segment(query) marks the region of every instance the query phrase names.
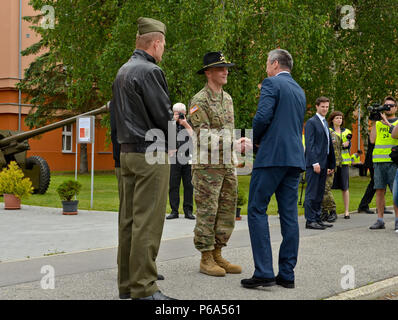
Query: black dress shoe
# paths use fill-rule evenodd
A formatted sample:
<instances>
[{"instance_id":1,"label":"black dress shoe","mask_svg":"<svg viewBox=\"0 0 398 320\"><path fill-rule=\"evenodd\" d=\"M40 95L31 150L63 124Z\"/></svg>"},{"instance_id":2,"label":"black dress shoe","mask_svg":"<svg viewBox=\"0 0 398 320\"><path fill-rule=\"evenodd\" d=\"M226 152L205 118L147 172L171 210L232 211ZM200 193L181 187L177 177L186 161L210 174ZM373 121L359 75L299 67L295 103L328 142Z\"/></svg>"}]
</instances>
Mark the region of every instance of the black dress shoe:
<instances>
[{"instance_id":1,"label":"black dress shoe","mask_svg":"<svg viewBox=\"0 0 398 320\"><path fill-rule=\"evenodd\" d=\"M358 208L357 212L358 210L358 214L359 213L363 212L369 214L374 214L376 213L368 208Z\"/></svg>"},{"instance_id":2,"label":"black dress shoe","mask_svg":"<svg viewBox=\"0 0 398 320\"><path fill-rule=\"evenodd\" d=\"M195 220L195 216L191 213L190 212L186 214L185 213L185 217L186 219Z\"/></svg>"},{"instance_id":3,"label":"black dress shoe","mask_svg":"<svg viewBox=\"0 0 398 320\"><path fill-rule=\"evenodd\" d=\"M336 213L336 211L332 210L334 211L331 211L328 217L327 222L334 222L336 221L338 217Z\"/></svg>"},{"instance_id":4,"label":"black dress shoe","mask_svg":"<svg viewBox=\"0 0 398 320\"><path fill-rule=\"evenodd\" d=\"M295 288L295 283L296 282L283 279L280 275L277 275L276 278L276 284L282 286L286 288Z\"/></svg>"},{"instance_id":5,"label":"black dress shoe","mask_svg":"<svg viewBox=\"0 0 398 320\"><path fill-rule=\"evenodd\" d=\"M162 293L160 292L162 291L158 291L153 294L153 295L141 298L132 298L132 300L178 300L167 296Z\"/></svg>"},{"instance_id":6,"label":"black dress shoe","mask_svg":"<svg viewBox=\"0 0 398 320\"><path fill-rule=\"evenodd\" d=\"M119 293L119 298L122 299L129 299L131 298L130 293Z\"/></svg>"},{"instance_id":7,"label":"black dress shoe","mask_svg":"<svg viewBox=\"0 0 398 320\"><path fill-rule=\"evenodd\" d=\"M393 212L389 210L388 211L385 207L384 210L384 214L393 214ZM378 212L377 208L376 210L376 214Z\"/></svg>"},{"instance_id":8,"label":"black dress shoe","mask_svg":"<svg viewBox=\"0 0 398 320\"><path fill-rule=\"evenodd\" d=\"M130 293L119 293L119 298L122 299L130 299L131 297ZM163 275L159 274L158 273L157 280L163 280L165 279Z\"/></svg>"},{"instance_id":9,"label":"black dress shoe","mask_svg":"<svg viewBox=\"0 0 398 320\"><path fill-rule=\"evenodd\" d=\"M350 215L344 215L344 219L350 219Z\"/></svg>"},{"instance_id":10,"label":"black dress shoe","mask_svg":"<svg viewBox=\"0 0 398 320\"><path fill-rule=\"evenodd\" d=\"M323 221L327 221L329 217L329 213L326 211L322 211L322 212L320 216L320 220Z\"/></svg>"},{"instance_id":11,"label":"black dress shoe","mask_svg":"<svg viewBox=\"0 0 398 320\"><path fill-rule=\"evenodd\" d=\"M323 230L327 228L323 226L322 226L316 222L306 222L306 228L308 229L312 229Z\"/></svg>"},{"instance_id":12,"label":"black dress shoe","mask_svg":"<svg viewBox=\"0 0 398 320\"><path fill-rule=\"evenodd\" d=\"M174 212L171 213L171 214L166 217L166 219L174 219L179 218L179 214Z\"/></svg>"},{"instance_id":13,"label":"black dress shoe","mask_svg":"<svg viewBox=\"0 0 398 320\"><path fill-rule=\"evenodd\" d=\"M252 278L248 279L242 279L241 281L241 285L246 288L255 288L260 286L265 287L276 285L275 278L257 278L253 276Z\"/></svg>"},{"instance_id":14,"label":"black dress shoe","mask_svg":"<svg viewBox=\"0 0 398 320\"><path fill-rule=\"evenodd\" d=\"M323 223L325 222L319 221L317 223L322 226L327 228L332 227L333 227L333 224Z\"/></svg>"}]
</instances>

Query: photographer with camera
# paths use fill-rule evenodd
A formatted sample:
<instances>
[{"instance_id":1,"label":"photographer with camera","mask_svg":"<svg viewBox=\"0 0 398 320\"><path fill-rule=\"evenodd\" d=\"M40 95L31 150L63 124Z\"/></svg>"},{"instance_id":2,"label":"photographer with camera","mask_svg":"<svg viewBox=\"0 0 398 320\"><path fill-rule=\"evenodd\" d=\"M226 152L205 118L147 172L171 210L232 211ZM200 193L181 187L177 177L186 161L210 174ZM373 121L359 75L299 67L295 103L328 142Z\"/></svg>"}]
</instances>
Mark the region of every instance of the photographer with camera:
<instances>
[{"instance_id":1,"label":"photographer with camera","mask_svg":"<svg viewBox=\"0 0 398 320\"><path fill-rule=\"evenodd\" d=\"M189 140L191 135L192 137L193 131L185 116L186 114L186 106L182 103L177 103L173 105L173 117L176 122L177 142L176 140L177 151L175 155L175 161L171 161L170 170L169 195L169 201L172 212L165 219L174 219L179 217L179 213L180 193L179 195L181 181L182 179L184 191L183 210L186 218L192 220L196 219L192 213L193 211L193 190L190 159L191 156L188 149L181 147L187 143L193 143ZM182 130L186 130L186 132L184 141L180 141L179 134Z\"/></svg>"},{"instance_id":2,"label":"photographer with camera","mask_svg":"<svg viewBox=\"0 0 398 320\"><path fill-rule=\"evenodd\" d=\"M374 172L374 187L376 191L376 202L378 217L377 221L369 229L385 229L384 217L385 197L385 191L387 184L392 192L392 190L397 169L397 165L392 160L390 156L391 148L398 145L398 139L393 137L391 134L394 128L398 123L398 119L395 114L397 110L396 100L393 97L389 96L384 99L384 106L373 106L369 108L370 112L370 116L369 119L373 121L370 136L370 142L374 144L373 156ZM398 231L398 210L396 206L394 206L395 216L395 231Z\"/></svg>"}]
</instances>

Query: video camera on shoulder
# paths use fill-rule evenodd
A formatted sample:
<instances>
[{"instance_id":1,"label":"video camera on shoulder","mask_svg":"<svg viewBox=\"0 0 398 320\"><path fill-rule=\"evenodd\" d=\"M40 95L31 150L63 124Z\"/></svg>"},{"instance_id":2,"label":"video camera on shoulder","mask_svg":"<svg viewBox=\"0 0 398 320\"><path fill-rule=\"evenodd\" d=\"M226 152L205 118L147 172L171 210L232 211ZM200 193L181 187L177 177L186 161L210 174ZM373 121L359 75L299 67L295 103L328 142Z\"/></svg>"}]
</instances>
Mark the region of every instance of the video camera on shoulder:
<instances>
[{"instance_id":1,"label":"video camera on shoulder","mask_svg":"<svg viewBox=\"0 0 398 320\"><path fill-rule=\"evenodd\" d=\"M391 110L391 106L388 104L381 105L377 104L374 104L368 107L368 111L370 112L369 119L373 121L379 121L382 119L381 116L381 112L385 111L389 111Z\"/></svg>"}]
</instances>

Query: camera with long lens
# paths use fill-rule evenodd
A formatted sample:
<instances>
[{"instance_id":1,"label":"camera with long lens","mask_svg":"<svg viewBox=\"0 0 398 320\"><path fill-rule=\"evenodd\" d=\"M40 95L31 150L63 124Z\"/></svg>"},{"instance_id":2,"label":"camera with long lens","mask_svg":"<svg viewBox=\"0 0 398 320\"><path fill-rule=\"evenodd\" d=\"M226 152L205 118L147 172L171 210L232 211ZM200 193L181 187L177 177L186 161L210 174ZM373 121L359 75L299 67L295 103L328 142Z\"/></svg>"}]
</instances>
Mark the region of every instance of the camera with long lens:
<instances>
[{"instance_id":1,"label":"camera with long lens","mask_svg":"<svg viewBox=\"0 0 398 320\"><path fill-rule=\"evenodd\" d=\"M386 111L390 111L391 108L390 105L385 104L385 105L374 104L368 107L368 111L370 112L369 119L373 121L379 121L382 119L381 116L381 112Z\"/></svg>"}]
</instances>

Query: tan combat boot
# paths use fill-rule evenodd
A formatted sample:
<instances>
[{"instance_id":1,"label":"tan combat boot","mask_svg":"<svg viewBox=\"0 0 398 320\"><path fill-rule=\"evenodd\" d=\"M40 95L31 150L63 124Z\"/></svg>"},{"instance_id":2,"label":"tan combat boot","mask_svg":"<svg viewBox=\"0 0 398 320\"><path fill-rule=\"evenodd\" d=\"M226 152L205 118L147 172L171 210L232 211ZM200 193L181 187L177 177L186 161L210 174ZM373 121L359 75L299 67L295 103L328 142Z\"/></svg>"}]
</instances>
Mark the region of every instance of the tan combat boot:
<instances>
[{"instance_id":1,"label":"tan combat boot","mask_svg":"<svg viewBox=\"0 0 398 320\"><path fill-rule=\"evenodd\" d=\"M200 264L200 272L212 276L225 276L226 272L226 271L215 263L212 253L212 251L204 251L206 252L202 252L202 256Z\"/></svg>"},{"instance_id":2,"label":"tan combat boot","mask_svg":"<svg viewBox=\"0 0 398 320\"><path fill-rule=\"evenodd\" d=\"M238 274L242 272L242 268L241 266L232 264L221 256L221 249L220 247L216 247L213 251L213 256L214 260L217 264L218 265L226 271L226 273Z\"/></svg>"}]
</instances>

